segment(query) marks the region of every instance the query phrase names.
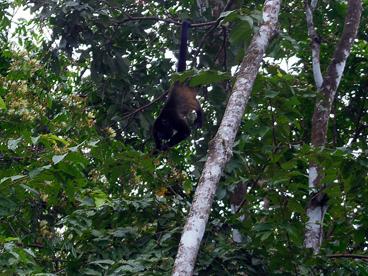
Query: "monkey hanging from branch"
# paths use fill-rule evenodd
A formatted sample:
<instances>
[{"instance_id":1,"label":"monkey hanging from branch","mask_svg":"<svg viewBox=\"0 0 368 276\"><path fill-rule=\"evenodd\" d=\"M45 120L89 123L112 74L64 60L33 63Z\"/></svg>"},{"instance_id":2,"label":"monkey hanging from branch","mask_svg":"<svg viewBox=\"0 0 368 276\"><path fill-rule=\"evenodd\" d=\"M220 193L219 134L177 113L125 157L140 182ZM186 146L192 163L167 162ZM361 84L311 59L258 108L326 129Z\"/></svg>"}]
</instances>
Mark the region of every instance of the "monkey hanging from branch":
<instances>
[{"instance_id":1,"label":"monkey hanging from branch","mask_svg":"<svg viewBox=\"0 0 368 276\"><path fill-rule=\"evenodd\" d=\"M156 149L164 151L169 147L171 147L179 143L185 139L190 135L191 131L186 118L189 113L193 110L195 110L197 114L197 118L193 121L197 128L201 128L203 124L203 111L198 100L196 98L196 92L194 88L186 84L182 84L177 81L169 92L168 97L160 113L153 126L153 135L156 145ZM178 67L177 72L184 72L186 69L187 43L188 37L188 30L191 24L187 21L182 22L182 33L179 54ZM167 142L162 145L162 140L168 140ZM176 132L174 135L174 129Z\"/></svg>"}]
</instances>

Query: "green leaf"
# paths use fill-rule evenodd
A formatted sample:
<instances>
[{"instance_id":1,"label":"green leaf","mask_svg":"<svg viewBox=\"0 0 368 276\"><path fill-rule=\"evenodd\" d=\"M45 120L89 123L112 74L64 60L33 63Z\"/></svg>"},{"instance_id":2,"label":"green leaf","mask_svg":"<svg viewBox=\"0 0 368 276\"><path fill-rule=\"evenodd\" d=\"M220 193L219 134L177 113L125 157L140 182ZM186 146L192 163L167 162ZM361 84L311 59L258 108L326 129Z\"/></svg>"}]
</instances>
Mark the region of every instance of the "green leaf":
<instances>
[{"instance_id":1,"label":"green leaf","mask_svg":"<svg viewBox=\"0 0 368 276\"><path fill-rule=\"evenodd\" d=\"M215 86L208 94L210 102L215 105L219 105L226 101L228 97L229 96L225 93L224 93L222 89L216 86Z\"/></svg>"},{"instance_id":2,"label":"green leaf","mask_svg":"<svg viewBox=\"0 0 368 276\"><path fill-rule=\"evenodd\" d=\"M39 139L42 135L38 135L37 137L32 137L34 136L30 137L32 142L34 145L37 144L37 143Z\"/></svg>"},{"instance_id":3,"label":"green leaf","mask_svg":"<svg viewBox=\"0 0 368 276\"><path fill-rule=\"evenodd\" d=\"M238 19L238 15L236 11L225 11L227 12L222 12L220 16L220 17L224 17L224 18L220 23L220 25L222 25L228 22L233 21L237 19Z\"/></svg>"},{"instance_id":4,"label":"green leaf","mask_svg":"<svg viewBox=\"0 0 368 276\"><path fill-rule=\"evenodd\" d=\"M69 144L70 143L65 140L55 135L49 134L45 134L41 136L41 138L52 142L55 143L57 141L61 142L66 145L68 146Z\"/></svg>"},{"instance_id":5,"label":"green leaf","mask_svg":"<svg viewBox=\"0 0 368 276\"><path fill-rule=\"evenodd\" d=\"M103 233L97 230L94 229L91 231L92 235L93 235L97 237L102 237L103 235Z\"/></svg>"},{"instance_id":6,"label":"green leaf","mask_svg":"<svg viewBox=\"0 0 368 276\"><path fill-rule=\"evenodd\" d=\"M105 194L103 192L99 191L99 192L94 193L94 199L93 197L95 204L95 206L98 208L104 205L107 200L107 198Z\"/></svg>"},{"instance_id":7,"label":"green leaf","mask_svg":"<svg viewBox=\"0 0 368 276\"><path fill-rule=\"evenodd\" d=\"M75 200L75 187L73 181L68 180L66 184L66 193L68 196L70 200L74 202Z\"/></svg>"},{"instance_id":8,"label":"green leaf","mask_svg":"<svg viewBox=\"0 0 368 276\"><path fill-rule=\"evenodd\" d=\"M6 110L7 109L5 103L2 98L1 96L0 99L0 108Z\"/></svg>"},{"instance_id":9,"label":"green leaf","mask_svg":"<svg viewBox=\"0 0 368 276\"><path fill-rule=\"evenodd\" d=\"M346 179L350 177L354 170L355 162L351 160L348 160L344 159L341 164L342 175L344 179Z\"/></svg>"},{"instance_id":10,"label":"green leaf","mask_svg":"<svg viewBox=\"0 0 368 276\"><path fill-rule=\"evenodd\" d=\"M38 198L40 198L40 195L38 191L37 191L33 188L29 186L24 184L20 184L21 188L22 187L34 195Z\"/></svg>"},{"instance_id":11,"label":"green leaf","mask_svg":"<svg viewBox=\"0 0 368 276\"><path fill-rule=\"evenodd\" d=\"M262 231L269 230L273 229L273 226L269 223L264 223L262 222L257 224L250 230L253 231Z\"/></svg>"},{"instance_id":12,"label":"green leaf","mask_svg":"<svg viewBox=\"0 0 368 276\"><path fill-rule=\"evenodd\" d=\"M320 184L326 183L330 183L334 182L337 178L338 177L334 174L328 174L321 180Z\"/></svg>"},{"instance_id":13,"label":"green leaf","mask_svg":"<svg viewBox=\"0 0 368 276\"><path fill-rule=\"evenodd\" d=\"M292 211L302 214L306 214L305 210L301 204L293 198L288 198L288 202L287 207Z\"/></svg>"},{"instance_id":14,"label":"green leaf","mask_svg":"<svg viewBox=\"0 0 368 276\"><path fill-rule=\"evenodd\" d=\"M52 94L50 93L48 93L46 98L46 102L47 102L49 108L51 109L52 108L53 98Z\"/></svg>"},{"instance_id":15,"label":"green leaf","mask_svg":"<svg viewBox=\"0 0 368 276\"><path fill-rule=\"evenodd\" d=\"M260 126L258 130L258 132L261 138L263 138L266 133L270 130L270 128L265 126Z\"/></svg>"},{"instance_id":16,"label":"green leaf","mask_svg":"<svg viewBox=\"0 0 368 276\"><path fill-rule=\"evenodd\" d=\"M301 102L295 97L291 97L289 101L289 102L291 105L295 105L300 106L301 104Z\"/></svg>"},{"instance_id":17,"label":"green leaf","mask_svg":"<svg viewBox=\"0 0 368 276\"><path fill-rule=\"evenodd\" d=\"M190 82L190 86L194 86L201 85L201 87L214 83L218 81L225 80L230 78L230 73L228 72L221 72L214 70L201 70L198 75L194 76Z\"/></svg>"},{"instance_id":18,"label":"green leaf","mask_svg":"<svg viewBox=\"0 0 368 276\"><path fill-rule=\"evenodd\" d=\"M51 168L51 165L45 165L47 166L37 167L36 167L30 170L29 175L29 176L31 179L40 174L43 170L47 170Z\"/></svg>"},{"instance_id":19,"label":"green leaf","mask_svg":"<svg viewBox=\"0 0 368 276\"><path fill-rule=\"evenodd\" d=\"M83 268L79 271L81 272L85 275L94 275L101 276L102 274L100 272L93 270L89 268Z\"/></svg>"},{"instance_id":20,"label":"green leaf","mask_svg":"<svg viewBox=\"0 0 368 276\"><path fill-rule=\"evenodd\" d=\"M263 260L259 258L254 258L254 256L251 260L253 266L254 265L256 266L262 264L263 262Z\"/></svg>"},{"instance_id":21,"label":"green leaf","mask_svg":"<svg viewBox=\"0 0 368 276\"><path fill-rule=\"evenodd\" d=\"M288 162L286 163L282 163L281 166L283 169L289 170L295 168L297 162L293 160L293 161Z\"/></svg>"},{"instance_id":22,"label":"green leaf","mask_svg":"<svg viewBox=\"0 0 368 276\"><path fill-rule=\"evenodd\" d=\"M78 177L82 175L76 169L73 165L72 165L66 162L62 162L58 165L59 170L60 170L74 177ZM65 155L64 156L65 158Z\"/></svg>"},{"instance_id":23,"label":"green leaf","mask_svg":"<svg viewBox=\"0 0 368 276\"><path fill-rule=\"evenodd\" d=\"M261 241L263 241L267 239L273 232L271 231L268 231L264 232L264 233L261 237Z\"/></svg>"},{"instance_id":24,"label":"green leaf","mask_svg":"<svg viewBox=\"0 0 368 276\"><path fill-rule=\"evenodd\" d=\"M107 269L111 266L115 264L116 263L112 260L99 260L91 262L91 264L96 264L102 268L105 269Z\"/></svg>"},{"instance_id":25,"label":"green leaf","mask_svg":"<svg viewBox=\"0 0 368 276\"><path fill-rule=\"evenodd\" d=\"M22 262L26 262L27 260L27 255L22 248L17 248L13 250L16 251L19 255L19 257Z\"/></svg>"},{"instance_id":26,"label":"green leaf","mask_svg":"<svg viewBox=\"0 0 368 276\"><path fill-rule=\"evenodd\" d=\"M104 198L96 197L95 199L94 197L95 204L98 209L100 207L103 206L106 201L106 198Z\"/></svg>"},{"instance_id":27,"label":"green leaf","mask_svg":"<svg viewBox=\"0 0 368 276\"><path fill-rule=\"evenodd\" d=\"M327 194L328 196L335 197L341 197L342 195L341 188L340 190L340 185L337 183L332 183L331 186L328 187L323 190L323 192Z\"/></svg>"},{"instance_id":28,"label":"green leaf","mask_svg":"<svg viewBox=\"0 0 368 276\"><path fill-rule=\"evenodd\" d=\"M244 20L246 21L239 21L235 23L229 35L229 41L232 46L234 46L245 41L251 41L252 31L252 25L250 25L249 21Z\"/></svg>"},{"instance_id":29,"label":"green leaf","mask_svg":"<svg viewBox=\"0 0 368 276\"><path fill-rule=\"evenodd\" d=\"M79 5L78 2L72 1L68 1L68 3L67 1L65 5L70 7Z\"/></svg>"},{"instance_id":30,"label":"green leaf","mask_svg":"<svg viewBox=\"0 0 368 276\"><path fill-rule=\"evenodd\" d=\"M216 191L216 196L218 199L219 200L223 199L225 196L227 192L227 189L223 186L218 186L218 189Z\"/></svg>"},{"instance_id":31,"label":"green leaf","mask_svg":"<svg viewBox=\"0 0 368 276\"><path fill-rule=\"evenodd\" d=\"M5 238L6 243L7 242L10 241L14 241L21 242L21 240L17 237L7 237L9 238Z\"/></svg>"},{"instance_id":32,"label":"green leaf","mask_svg":"<svg viewBox=\"0 0 368 276\"><path fill-rule=\"evenodd\" d=\"M56 164L63 160L65 157L66 155L67 157L67 153L63 155L54 155L52 158L52 162L53 160L54 164Z\"/></svg>"},{"instance_id":33,"label":"green leaf","mask_svg":"<svg viewBox=\"0 0 368 276\"><path fill-rule=\"evenodd\" d=\"M61 66L58 58L57 57L53 57L50 62L52 71L54 72L56 76L59 76L61 73Z\"/></svg>"},{"instance_id":34,"label":"green leaf","mask_svg":"<svg viewBox=\"0 0 368 276\"><path fill-rule=\"evenodd\" d=\"M104 15L100 15L100 17L97 21L96 19L95 22L96 24L100 24L104 27L106 28L111 26L112 24L112 23L109 17Z\"/></svg>"},{"instance_id":35,"label":"green leaf","mask_svg":"<svg viewBox=\"0 0 368 276\"><path fill-rule=\"evenodd\" d=\"M22 138L18 138L20 139L9 139L8 144L8 149L13 150L17 149L18 148L18 144L19 144Z\"/></svg>"},{"instance_id":36,"label":"green leaf","mask_svg":"<svg viewBox=\"0 0 368 276\"><path fill-rule=\"evenodd\" d=\"M119 68L119 71L120 69L122 74L123 72L123 75L128 73L130 64L130 61L126 58L124 58L118 55L117 57L116 55L117 60L117 64Z\"/></svg>"},{"instance_id":37,"label":"green leaf","mask_svg":"<svg viewBox=\"0 0 368 276\"><path fill-rule=\"evenodd\" d=\"M361 227L357 230L355 230L353 234L354 240L356 244L360 244L365 240L367 229L365 227Z\"/></svg>"},{"instance_id":38,"label":"green leaf","mask_svg":"<svg viewBox=\"0 0 368 276\"><path fill-rule=\"evenodd\" d=\"M150 129L151 125L142 112L140 112L139 115L140 120L141 124L141 125L143 128L144 129L148 131Z\"/></svg>"},{"instance_id":39,"label":"green leaf","mask_svg":"<svg viewBox=\"0 0 368 276\"><path fill-rule=\"evenodd\" d=\"M280 92L281 91L276 92L269 90L267 90L265 96L265 98L275 98Z\"/></svg>"}]
</instances>

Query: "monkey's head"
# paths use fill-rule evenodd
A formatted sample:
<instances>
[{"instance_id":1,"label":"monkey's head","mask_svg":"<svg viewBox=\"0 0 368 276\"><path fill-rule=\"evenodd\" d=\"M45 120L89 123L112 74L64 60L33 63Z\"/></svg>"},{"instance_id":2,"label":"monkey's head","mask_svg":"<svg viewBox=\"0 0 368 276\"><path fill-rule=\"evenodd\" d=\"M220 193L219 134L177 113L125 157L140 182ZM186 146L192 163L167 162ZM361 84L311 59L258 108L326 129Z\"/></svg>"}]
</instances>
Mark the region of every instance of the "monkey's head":
<instances>
[{"instance_id":1,"label":"monkey's head","mask_svg":"<svg viewBox=\"0 0 368 276\"><path fill-rule=\"evenodd\" d=\"M157 133L159 139L164 140L169 140L173 135L173 130L168 121L168 120L160 118L159 118L155 121L154 125L154 129Z\"/></svg>"}]
</instances>

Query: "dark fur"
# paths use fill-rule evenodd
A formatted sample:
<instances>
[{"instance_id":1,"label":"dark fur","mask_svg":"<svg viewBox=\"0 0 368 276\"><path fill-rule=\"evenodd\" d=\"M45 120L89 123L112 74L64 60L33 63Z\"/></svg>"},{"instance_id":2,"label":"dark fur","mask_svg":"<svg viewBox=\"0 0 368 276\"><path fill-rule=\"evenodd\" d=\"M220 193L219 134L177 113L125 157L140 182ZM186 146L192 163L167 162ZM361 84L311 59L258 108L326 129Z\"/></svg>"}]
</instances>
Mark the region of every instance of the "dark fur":
<instances>
[{"instance_id":1,"label":"dark fur","mask_svg":"<svg viewBox=\"0 0 368 276\"><path fill-rule=\"evenodd\" d=\"M177 72L184 72L186 69L186 62L187 50L188 30L189 29L191 24L187 21L183 21L182 26L181 42L180 46L179 53L178 67Z\"/></svg>"},{"instance_id":2,"label":"dark fur","mask_svg":"<svg viewBox=\"0 0 368 276\"><path fill-rule=\"evenodd\" d=\"M185 139L190 135L191 131L186 118L189 113L194 109L197 113L197 117L193 123L199 128L201 128L203 124L203 112L199 102L196 98L196 93L193 87L191 87L184 85L175 84L174 88L169 93L168 98L157 119L154 124L153 133L156 145L156 149L165 150L169 147L171 147L179 143ZM162 146L162 140L169 140L169 141ZM173 135L175 129L177 132Z\"/></svg>"},{"instance_id":3,"label":"dark fur","mask_svg":"<svg viewBox=\"0 0 368 276\"><path fill-rule=\"evenodd\" d=\"M153 135L157 149L164 150L177 144L184 140L190 135L191 131L187 121L187 116L193 109L197 112L197 117L193 123L199 128L201 128L203 124L203 112L199 102L196 98L196 92L194 88L177 82L170 91L167 99L153 127ZM187 46L187 34L190 23L186 21L183 22L181 45L180 49L178 67L178 72L183 72L185 69ZM169 140L168 142L162 145L162 140ZM178 131L174 134L174 130Z\"/></svg>"}]
</instances>

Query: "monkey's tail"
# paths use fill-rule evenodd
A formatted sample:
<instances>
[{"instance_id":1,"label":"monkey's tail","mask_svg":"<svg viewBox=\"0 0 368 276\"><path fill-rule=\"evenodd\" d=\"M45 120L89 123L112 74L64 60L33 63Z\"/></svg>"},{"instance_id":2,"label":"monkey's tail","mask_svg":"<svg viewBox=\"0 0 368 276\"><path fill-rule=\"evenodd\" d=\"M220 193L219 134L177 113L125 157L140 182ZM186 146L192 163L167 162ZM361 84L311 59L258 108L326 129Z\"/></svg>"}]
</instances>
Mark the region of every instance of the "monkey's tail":
<instances>
[{"instance_id":1,"label":"monkey's tail","mask_svg":"<svg viewBox=\"0 0 368 276\"><path fill-rule=\"evenodd\" d=\"M187 49L188 31L189 27L190 29L191 23L187 21L183 21L182 26L181 44L180 45L179 56L178 67L177 72L184 72L186 69L186 65Z\"/></svg>"}]
</instances>

